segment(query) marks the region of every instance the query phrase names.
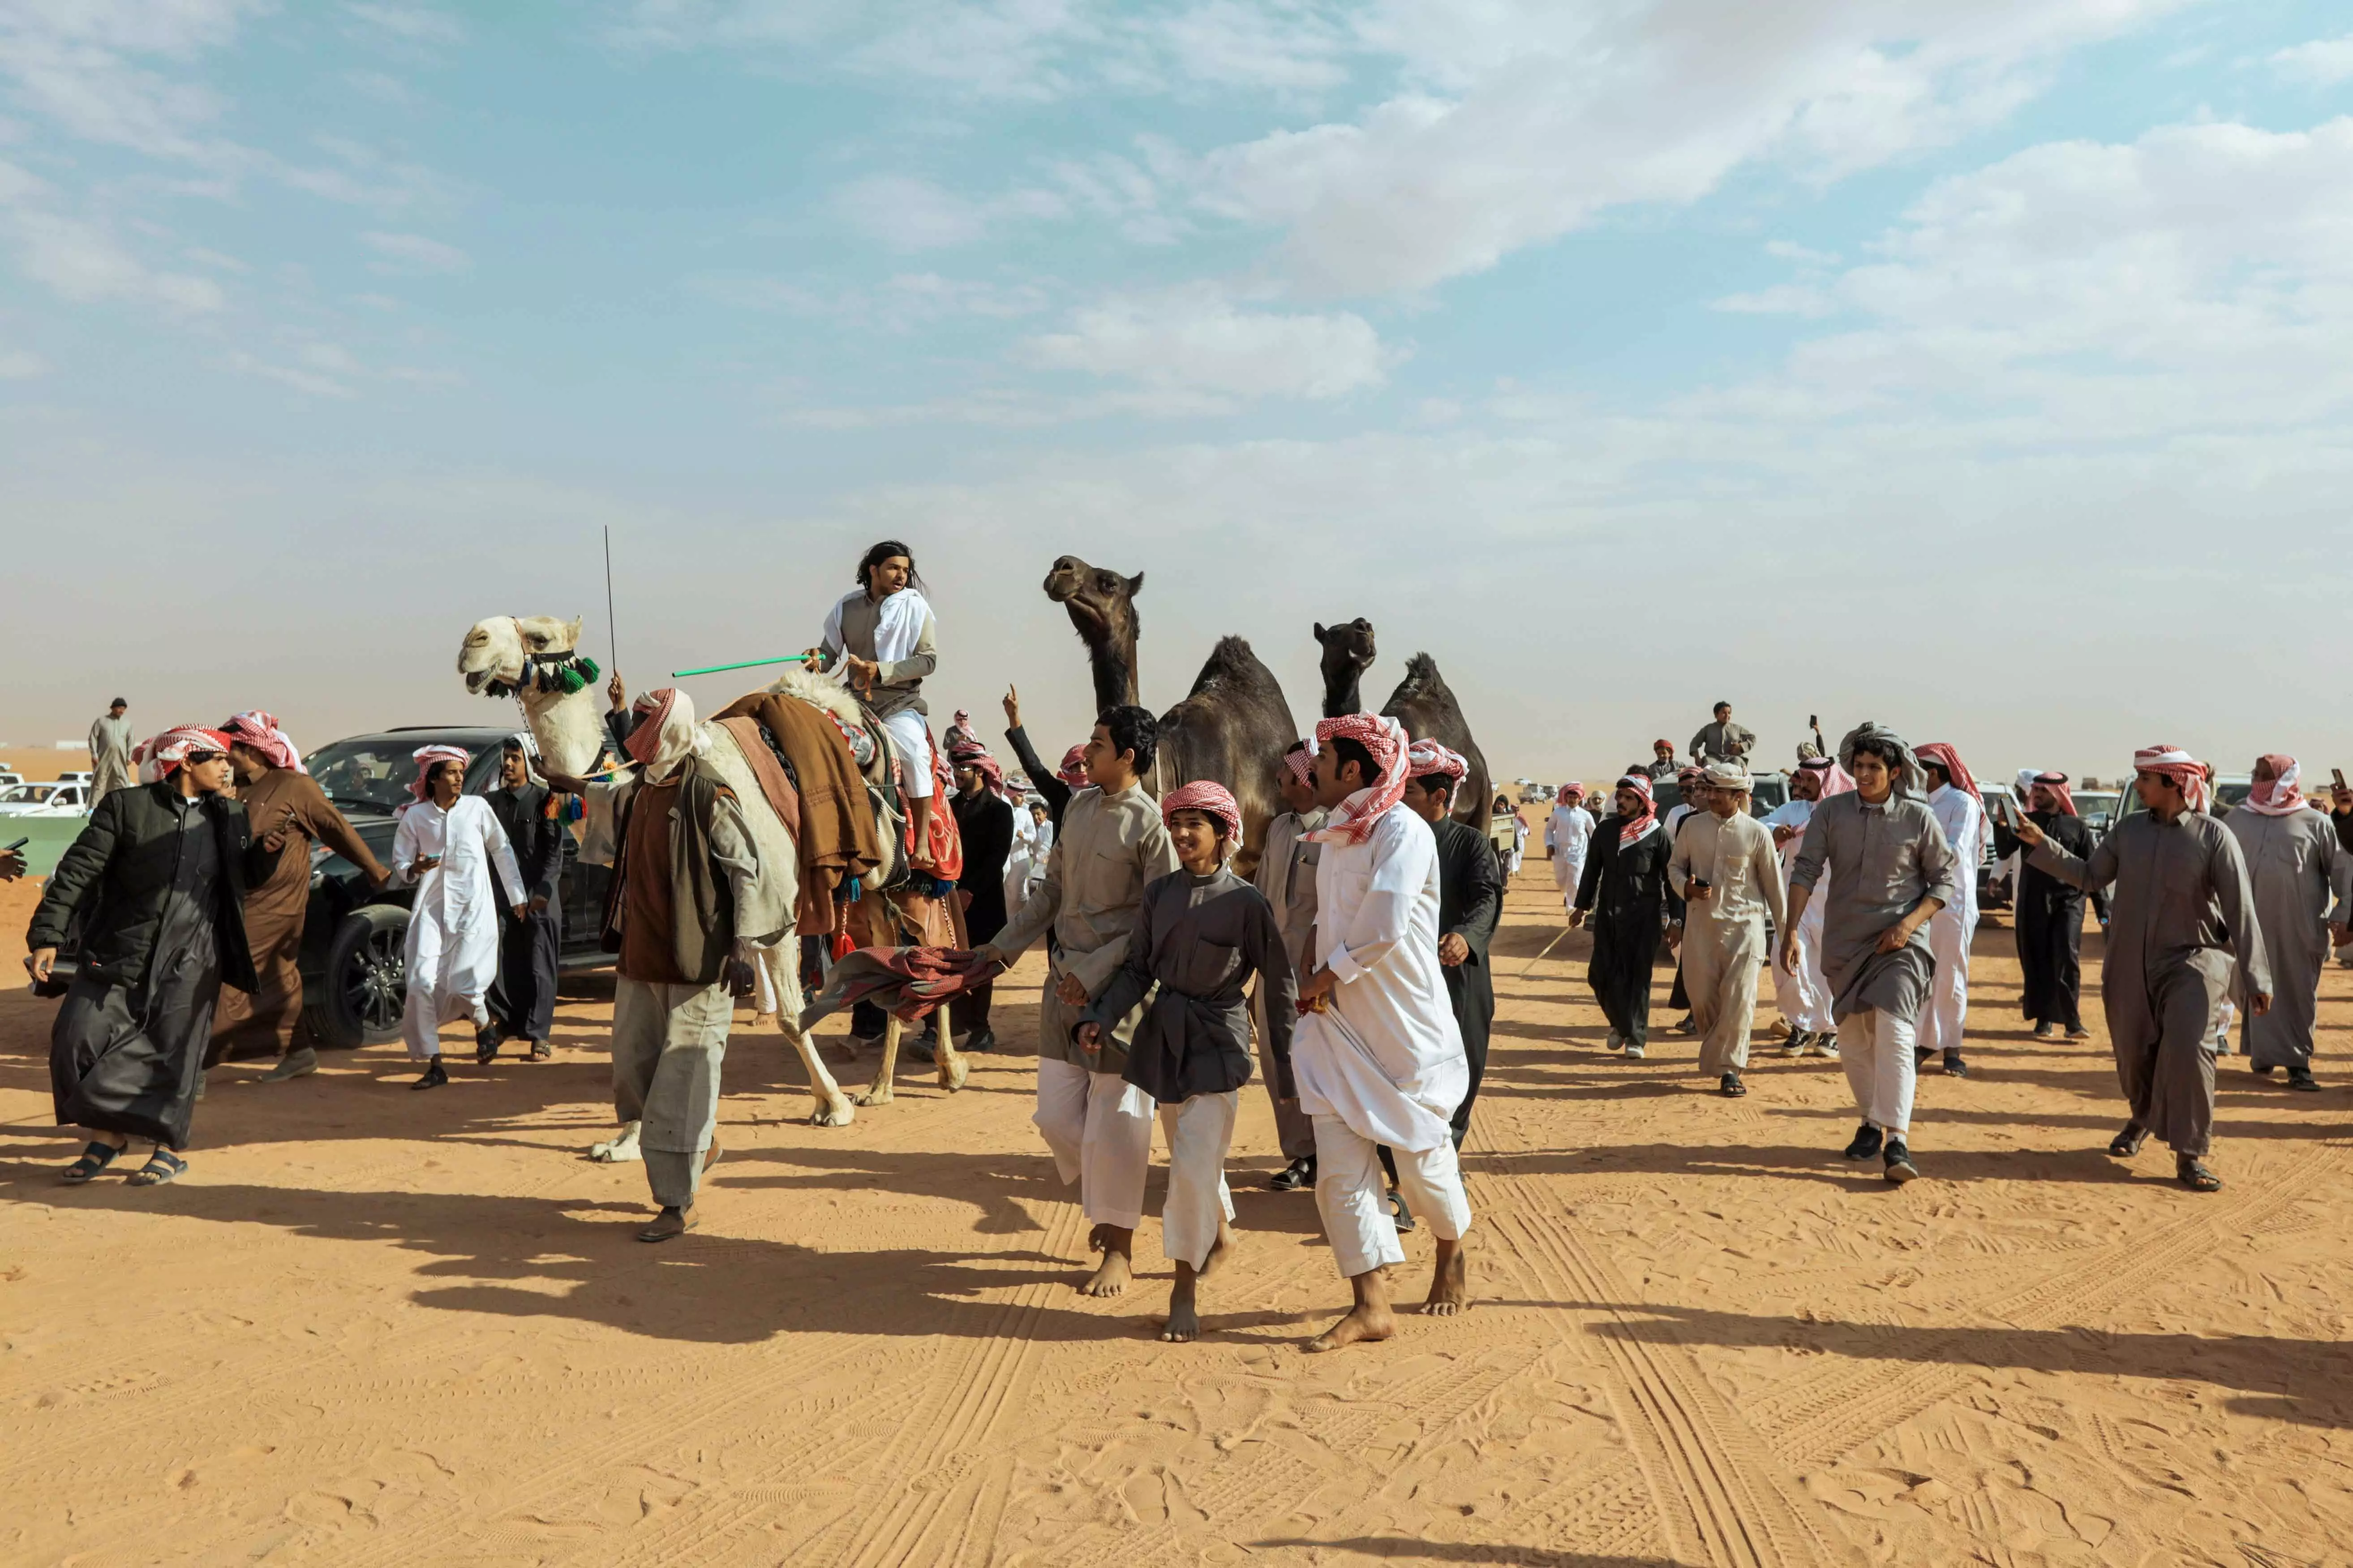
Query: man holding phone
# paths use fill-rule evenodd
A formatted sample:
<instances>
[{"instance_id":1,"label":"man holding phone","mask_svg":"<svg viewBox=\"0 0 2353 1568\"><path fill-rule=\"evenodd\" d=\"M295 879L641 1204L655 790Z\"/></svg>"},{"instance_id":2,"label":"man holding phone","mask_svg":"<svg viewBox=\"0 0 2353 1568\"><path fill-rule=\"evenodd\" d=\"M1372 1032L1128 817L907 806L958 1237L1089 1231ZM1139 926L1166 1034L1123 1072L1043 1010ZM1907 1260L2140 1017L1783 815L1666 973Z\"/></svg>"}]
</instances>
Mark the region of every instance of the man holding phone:
<instances>
[{"instance_id":1,"label":"man holding phone","mask_svg":"<svg viewBox=\"0 0 2353 1568\"><path fill-rule=\"evenodd\" d=\"M13 843L0 849L0 882L14 880L21 877L26 869L26 862L21 851L23 847L29 839L20 837Z\"/></svg>"},{"instance_id":2,"label":"man holding phone","mask_svg":"<svg viewBox=\"0 0 2353 1568\"><path fill-rule=\"evenodd\" d=\"M1675 837L1669 861L1669 879L1685 900L1684 974L1694 1018L1703 1034L1698 1070L1718 1078L1720 1093L1736 1098L1747 1092L1740 1076L1747 1062L1759 971L1766 959L1765 921L1768 915L1778 927L1785 920L1781 874L1769 831L1749 813L1750 776L1745 768L1715 762L1706 769L1703 796L1706 810Z\"/></svg>"}]
</instances>

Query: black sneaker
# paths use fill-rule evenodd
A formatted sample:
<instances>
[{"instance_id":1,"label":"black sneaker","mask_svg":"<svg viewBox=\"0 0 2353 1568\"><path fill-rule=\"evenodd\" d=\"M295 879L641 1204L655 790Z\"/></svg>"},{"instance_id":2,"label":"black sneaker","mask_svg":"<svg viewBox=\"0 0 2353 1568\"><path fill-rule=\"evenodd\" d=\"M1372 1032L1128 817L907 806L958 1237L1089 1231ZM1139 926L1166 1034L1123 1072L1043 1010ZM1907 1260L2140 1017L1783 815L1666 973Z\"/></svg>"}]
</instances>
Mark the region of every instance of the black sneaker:
<instances>
[{"instance_id":1,"label":"black sneaker","mask_svg":"<svg viewBox=\"0 0 2353 1568\"><path fill-rule=\"evenodd\" d=\"M1861 1161L1880 1155L1883 1146L1883 1133L1874 1126L1867 1122L1860 1125L1853 1139L1842 1152L1846 1159Z\"/></svg>"},{"instance_id":2,"label":"black sneaker","mask_svg":"<svg viewBox=\"0 0 2353 1568\"><path fill-rule=\"evenodd\" d=\"M1910 1160L1905 1141L1899 1137L1887 1139L1883 1152L1885 1179L1889 1184L1899 1186L1918 1178L1919 1173Z\"/></svg>"},{"instance_id":3,"label":"black sneaker","mask_svg":"<svg viewBox=\"0 0 2353 1568\"><path fill-rule=\"evenodd\" d=\"M992 1028L983 1027L969 1037L959 1048L969 1053L986 1053L995 1051L997 1045Z\"/></svg>"},{"instance_id":4,"label":"black sneaker","mask_svg":"<svg viewBox=\"0 0 2353 1568\"><path fill-rule=\"evenodd\" d=\"M1270 1178L1268 1184L1272 1189L1280 1191L1293 1191L1304 1187L1313 1187L1316 1179L1316 1161L1314 1155L1294 1158L1285 1168Z\"/></svg>"},{"instance_id":5,"label":"black sneaker","mask_svg":"<svg viewBox=\"0 0 2353 1568\"><path fill-rule=\"evenodd\" d=\"M1957 1053L1947 1053L1944 1058L1943 1071L1946 1076L1963 1078L1969 1076L1969 1070L1964 1059Z\"/></svg>"},{"instance_id":6,"label":"black sneaker","mask_svg":"<svg viewBox=\"0 0 2353 1568\"><path fill-rule=\"evenodd\" d=\"M2292 1065L2287 1070L2285 1087L2294 1090L2317 1092L2320 1088L2308 1068Z\"/></svg>"},{"instance_id":7,"label":"black sneaker","mask_svg":"<svg viewBox=\"0 0 2353 1568\"><path fill-rule=\"evenodd\" d=\"M428 1065L423 1075L410 1086L413 1090L427 1090L446 1085L449 1080L440 1056L437 1055L429 1059Z\"/></svg>"}]
</instances>

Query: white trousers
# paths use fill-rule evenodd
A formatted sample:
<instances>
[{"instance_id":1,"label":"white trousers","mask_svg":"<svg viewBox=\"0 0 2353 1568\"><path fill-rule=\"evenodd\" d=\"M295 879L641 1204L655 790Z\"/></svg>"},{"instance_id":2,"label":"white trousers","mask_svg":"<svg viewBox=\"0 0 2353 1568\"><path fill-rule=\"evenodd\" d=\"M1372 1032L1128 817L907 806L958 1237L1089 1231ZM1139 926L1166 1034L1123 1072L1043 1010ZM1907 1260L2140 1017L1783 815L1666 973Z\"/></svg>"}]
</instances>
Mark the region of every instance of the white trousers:
<instances>
[{"instance_id":1,"label":"white trousers","mask_svg":"<svg viewBox=\"0 0 2353 1568\"><path fill-rule=\"evenodd\" d=\"M1405 1256L1386 1199L1387 1184L1376 1145L1335 1115L1314 1116L1317 1152L1316 1197L1322 1222L1343 1276L1352 1279L1377 1268L1402 1264ZM1436 1237L1453 1241L1465 1235L1472 1220L1451 1140L1441 1139L1435 1147L1419 1153L1393 1148L1399 1186L1414 1214L1428 1223Z\"/></svg>"},{"instance_id":2,"label":"white trousers","mask_svg":"<svg viewBox=\"0 0 2353 1568\"><path fill-rule=\"evenodd\" d=\"M1932 917L1929 927L1930 946L1936 966L1918 1045L1922 1047L1945 1052L1960 1051L1968 1004L1967 989L1971 942L1977 919L1973 907L1947 907Z\"/></svg>"},{"instance_id":3,"label":"white trousers","mask_svg":"<svg viewBox=\"0 0 2353 1568\"><path fill-rule=\"evenodd\" d=\"M1799 962L1794 972L1786 972L1780 967L1778 947L1774 955L1773 971L1777 1005L1792 1029L1820 1034L1834 1033L1836 1026L1831 1012L1831 997L1820 970L1820 944L1821 926L1819 900L1813 901L1796 929Z\"/></svg>"},{"instance_id":4,"label":"white trousers","mask_svg":"<svg viewBox=\"0 0 2353 1568\"><path fill-rule=\"evenodd\" d=\"M1115 1073L1092 1072L1073 1063L1041 1057L1039 1060L1037 1104L1033 1118L1052 1153L1063 1184L1078 1183L1082 1214L1090 1223L1133 1229L1141 1222L1155 1101Z\"/></svg>"},{"instance_id":5,"label":"white trousers","mask_svg":"<svg viewBox=\"0 0 2353 1568\"><path fill-rule=\"evenodd\" d=\"M1573 858L1561 856L1556 852L1551 863L1556 882L1563 897L1565 913L1573 911L1577 889L1584 866L1583 857Z\"/></svg>"},{"instance_id":6,"label":"white trousers","mask_svg":"<svg viewBox=\"0 0 2353 1568\"><path fill-rule=\"evenodd\" d=\"M1193 1096L1177 1104L1160 1103L1157 1112L1168 1148L1169 1175L1161 1226L1164 1253L1171 1262L1186 1263L1198 1270L1208 1259L1222 1221L1229 1223L1235 1215L1224 1169L1238 1113L1239 1090Z\"/></svg>"},{"instance_id":7,"label":"white trousers","mask_svg":"<svg viewBox=\"0 0 2353 1568\"><path fill-rule=\"evenodd\" d=\"M904 792L912 797L928 797L935 792L927 723L924 715L909 709L881 721L899 758Z\"/></svg>"},{"instance_id":8,"label":"white trousers","mask_svg":"<svg viewBox=\"0 0 2353 1568\"><path fill-rule=\"evenodd\" d=\"M1875 1009L1860 1009L1839 1023L1837 1035L1843 1068L1862 1120L1894 1136L1905 1136L1913 1108L1916 1080L1914 1025Z\"/></svg>"},{"instance_id":9,"label":"white trousers","mask_svg":"<svg viewBox=\"0 0 2353 1568\"><path fill-rule=\"evenodd\" d=\"M427 1059L440 1054L438 1036L442 1024L467 1020L478 1030L491 1021L483 994L457 993L438 995L433 990L412 986L406 992L401 1027L409 1056L416 1059Z\"/></svg>"}]
</instances>

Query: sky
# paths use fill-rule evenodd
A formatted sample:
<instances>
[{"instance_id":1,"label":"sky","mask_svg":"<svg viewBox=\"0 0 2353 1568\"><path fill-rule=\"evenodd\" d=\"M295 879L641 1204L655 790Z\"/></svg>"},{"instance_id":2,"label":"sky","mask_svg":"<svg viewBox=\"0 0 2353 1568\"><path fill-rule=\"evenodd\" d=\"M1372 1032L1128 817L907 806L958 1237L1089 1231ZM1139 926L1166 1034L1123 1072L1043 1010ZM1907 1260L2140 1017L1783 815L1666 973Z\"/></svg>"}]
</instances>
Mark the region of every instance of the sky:
<instances>
[{"instance_id":1,"label":"sky","mask_svg":"<svg viewBox=\"0 0 2353 1568\"><path fill-rule=\"evenodd\" d=\"M465 629L489 614L580 615L588 651L631 679L806 647L872 540L910 541L940 621L934 718L966 706L991 732L1010 684L1042 749L1057 753L1092 717L1083 652L1039 584L1058 554L1140 572L1144 700L1173 704L1220 634L1249 637L1305 725L1319 709L1313 623L1369 617L1382 653L1365 687L1376 705L1416 649L1434 655L1500 777L1607 774L1729 700L1781 764L1814 713L1832 734L1865 717L1957 745L1982 776L2029 764L2108 775L2161 739L2240 769L2260 750L2338 762L2353 416L2353 20L2342 5L2291 0L620 0L491 7L375 0L0 0L0 535L7 543L0 741L73 737L118 692L144 727L271 708L304 746L396 723L503 722L513 709L464 694L453 665ZM725 675L685 683L706 704L748 688Z\"/></svg>"}]
</instances>

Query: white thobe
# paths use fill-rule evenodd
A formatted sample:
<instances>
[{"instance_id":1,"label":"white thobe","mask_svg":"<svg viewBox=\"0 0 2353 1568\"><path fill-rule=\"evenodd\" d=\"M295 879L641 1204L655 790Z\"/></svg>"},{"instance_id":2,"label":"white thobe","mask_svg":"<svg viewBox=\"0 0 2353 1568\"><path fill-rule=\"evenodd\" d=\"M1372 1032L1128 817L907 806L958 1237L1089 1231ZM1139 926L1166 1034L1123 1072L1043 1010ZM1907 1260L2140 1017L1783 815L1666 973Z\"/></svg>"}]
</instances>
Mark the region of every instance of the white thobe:
<instances>
[{"instance_id":1,"label":"white thobe","mask_svg":"<svg viewBox=\"0 0 2353 1568\"><path fill-rule=\"evenodd\" d=\"M1778 1006L1792 1030L1824 1035L1833 1034L1836 1026L1831 1011L1832 997L1820 969L1820 934L1829 874L1828 868L1796 928L1799 961L1795 971L1783 970L1777 952L1772 965ZM1789 877L1803 844L1805 827L1810 820L1816 802L1792 798L1764 817L1761 824L1769 829L1787 826L1799 831L1778 848L1786 907Z\"/></svg>"},{"instance_id":2,"label":"white thobe","mask_svg":"<svg viewBox=\"0 0 2353 1568\"><path fill-rule=\"evenodd\" d=\"M440 1025L464 1019L480 1027L489 1021L483 995L498 975L501 923L528 896L510 843L485 799L462 795L446 812L429 799L403 808L396 830L391 867L396 886L417 885L406 942L406 994L402 1027L410 1055L420 1059L438 1055ZM434 855L442 858L418 880L414 872L415 861ZM492 882L493 868L508 895L502 905Z\"/></svg>"},{"instance_id":3,"label":"white thobe","mask_svg":"<svg viewBox=\"0 0 2353 1568\"><path fill-rule=\"evenodd\" d=\"M1467 1058L1437 956L1440 889L1435 837L1429 825L1400 805L1382 816L1362 844L1324 841L1317 868L1317 964L1336 977L1327 1011L1303 1016L1293 1038L1293 1066L1302 1108L1314 1118L1318 1153L1317 1202L1341 1271L1350 1278L1404 1258L1384 1202L1376 1144L1391 1148L1408 1199L1441 1239L1459 1239L1471 1223L1448 1121L1470 1087Z\"/></svg>"},{"instance_id":4,"label":"white thobe","mask_svg":"<svg viewBox=\"0 0 2353 1568\"><path fill-rule=\"evenodd\" d=\"M1961 1049L1971 942L1978 919L1977 873L1985 841L1987 817L1980 803L1969 793L1947 784L1931 792L1926 799L1957 857L1957 900L1931 918L1929 934L1935 973L1916 1043L1920 1048L1957 1053Z\"/></svg>"},{"instance_id":5,"label":"white thobe","mask_svg":"<svg viewBox=\"0 0 2353 1568\"><path fill-rule=\"evenodd\" d=\"M1546 842L1552 853L1552 866L1555 881L1564 896L1565 913L1573 908L1595 824L1593 816L1579 805L1556 805L1546 821Z\"/></svg>"}]
</instances>

